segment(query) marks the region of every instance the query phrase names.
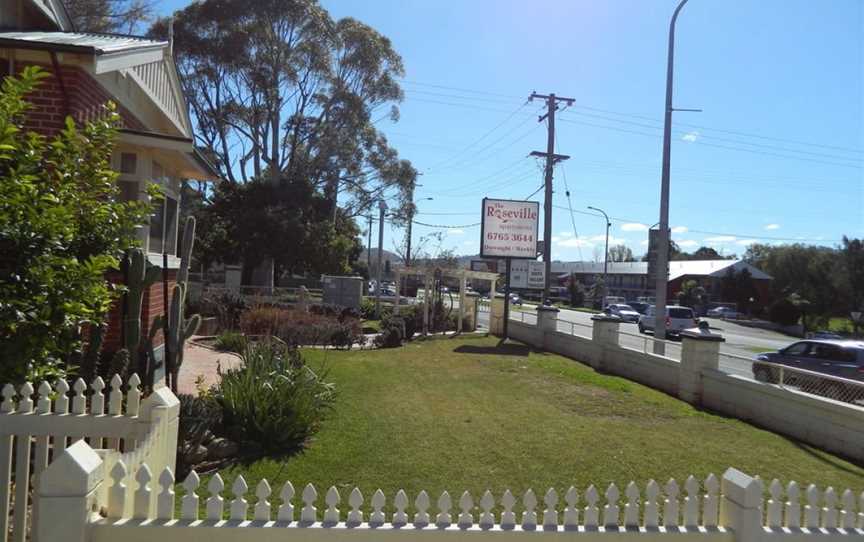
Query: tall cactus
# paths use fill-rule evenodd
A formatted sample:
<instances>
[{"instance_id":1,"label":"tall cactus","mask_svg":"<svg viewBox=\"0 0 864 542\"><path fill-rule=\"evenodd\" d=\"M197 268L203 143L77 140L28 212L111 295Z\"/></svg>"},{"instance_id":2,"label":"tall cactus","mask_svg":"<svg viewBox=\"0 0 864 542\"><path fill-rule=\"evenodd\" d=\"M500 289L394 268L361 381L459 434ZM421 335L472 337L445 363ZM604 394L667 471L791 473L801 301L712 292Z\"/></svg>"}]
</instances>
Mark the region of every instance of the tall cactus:
<instances>
[{"instance_id":1,"label":"tall cactus","mask_svg":"<svg viewBox=\"0 0 864 542\"><path fill-rule=\"evenodd\" d=\"M180 267L177 274L176 283L172 290L172 297L169 309L165 317L160 316L155 319L152 325L148 343L152 360L153 348L152 343L156 332L160 329L164 330L166 350L165 363L166 373L170 371L170 382L172 387L176 392L177 380L177 375L183 362L185 344L188 339L197 332L201 322L201 316L196 314L189 318L185 318L185 301L188 284L188 271L194 244L195 226L195 217L188 217L185 224L180 256L181 260Z\"/></svg>"},{"instance_id":2,"label":"tall cactus","mask_svg":"<svg viewBox=\"0 0 864 542\"><path fill-rule=\"evenodd\" d=\"M160 277L160 268L149 263L143 249L135 248L130 251L130 261L128 271L126 302L126 313L123 321L124 341L124 347L129 352L130 360L130 366L135 370L139 370L139 352L141 344L141 332L142 326L141 319L144 294Z\"/></svg>"}]
</instances>

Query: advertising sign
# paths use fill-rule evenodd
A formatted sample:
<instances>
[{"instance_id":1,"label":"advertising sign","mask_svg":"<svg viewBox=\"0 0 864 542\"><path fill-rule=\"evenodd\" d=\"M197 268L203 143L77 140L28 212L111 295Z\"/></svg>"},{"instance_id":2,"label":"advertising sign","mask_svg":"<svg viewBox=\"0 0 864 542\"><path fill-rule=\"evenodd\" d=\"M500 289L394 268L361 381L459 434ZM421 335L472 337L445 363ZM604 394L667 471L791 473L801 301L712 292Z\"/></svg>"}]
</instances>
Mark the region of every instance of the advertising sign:
<instances>
[{"instance_id":1,"label":"advertising sign","mask_svg":"<svg viewBox=\"0 0 864 542\"><path fill-rule=\"evenodd\" d=\"M527 288L532 289L543 289L545 285L545 263L541 261L530 261L528 268L528 281Z\"/></svg>"},{"instance_id":2,"label":"advertising sign","mask_svg":"<svg viewBox=\"0 0 864 542\"><path fill-rule=\"evenodd\" d=\"M543 289L545 284L545 264L541 261L518 260L511 263L510 276L510 287L522 289Z\"/></svg>"},{"instance_id":3,"label":"advertising sign","mask_svg":"<svg viewBox=\"0 0 864 542\"><path fill-rule=\"evenodd\" d=\"M482 260L471 260L470 265L470 270L475 271L483 272L487 272L498 273L498 261Z\"/></svg>"},{"instance_id":4,"label":"advertising sign","mask_svg":"<svg viewBox=\"0 0 864 542\"><path fill-rule=\"evenodd\" d=\"M482 205L481 232L481 258L506 258L535 259L537 255L537 247L539 208L539 202L507 200L484 198Z\"/></svg>"}]
</instances>

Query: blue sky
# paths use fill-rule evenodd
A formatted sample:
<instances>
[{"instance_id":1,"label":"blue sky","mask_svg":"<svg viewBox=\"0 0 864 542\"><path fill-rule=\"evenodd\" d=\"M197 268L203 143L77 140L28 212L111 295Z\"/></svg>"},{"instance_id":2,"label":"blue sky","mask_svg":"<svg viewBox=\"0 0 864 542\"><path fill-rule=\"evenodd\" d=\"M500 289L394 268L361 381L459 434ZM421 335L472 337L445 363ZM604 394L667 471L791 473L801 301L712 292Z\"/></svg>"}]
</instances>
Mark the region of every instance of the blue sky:
<instances>
[{"instance_id":1,"label":"blue sky","mask_svg":"<svg viewBox=\"0 0 864 542\"><path fill-rule=\"evenodd\" d=\"M484 196L523 199L542 185L542 167L527 153L546 149L545 125L537 123L538 102L524 104L531 90L575 98L574 106L558 113L557 150L572 157L554 172L553 257L566 260L602 258L603 219L586 213L587 205L601 207L613 218L612 243L623 242L641 255L647 242L646 227L658 221L661 140L668 22L675 0L535 1L330 0L322 2L335 18L349 16L362 20L390 38L406 64L405 95L399 123L379 122L393 145L423 173L417 195L420 223L452 226L448 229L415 226L415 240L434 231L448 231L442 246L465 254L478 252L480 227L452 227L478 223L480 202ZM740 255L752 241L790 242L796 239L832 244L845 235L864 237L864 1L844 0L817 3L803 0L723 1L691 0L680 15L677 34L675 107L704 109L702 113L676 113L673 134L670 222L674 238L686 251L705 245ZM404 233L386 229L385 249ZM186 3L170 1L161 6L164 14ZM566 186L570 190L573 214L569 213Z\"/></svg>"}]
</instances>

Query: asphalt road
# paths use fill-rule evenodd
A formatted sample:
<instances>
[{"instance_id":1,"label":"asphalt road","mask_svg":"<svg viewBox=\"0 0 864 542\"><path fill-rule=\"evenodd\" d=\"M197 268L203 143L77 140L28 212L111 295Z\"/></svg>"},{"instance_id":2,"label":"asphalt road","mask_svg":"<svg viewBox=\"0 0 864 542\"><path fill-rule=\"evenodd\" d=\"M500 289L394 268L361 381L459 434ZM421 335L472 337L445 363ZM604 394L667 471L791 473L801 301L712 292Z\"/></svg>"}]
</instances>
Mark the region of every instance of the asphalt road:
<instances>
[{"instance_id":1,"label":"asphalt road","mask_svg":"<svg viewBox=\"0 0 864 542\"><path fill-rule=\"evenodd\" d=\"M720 369L728 373L753 378L750 361L735 358L730 356L740 356L749 360L754 358L759 350L778 349L790 344L795 339L776 332L746 327L727 321L710 318L705 318L711 327L712 332L721 334L725 340L721 348ZM590 338L592 331L592 314L573 310L561 309L558 315L558 330ZM620 326L619 342L622 346L642 351L653 352L652 334L643 335L639 334L636 324L625 323ZM535 306L525 305L511 312L511 318L532 323L536 322ZM665 345L665 356L680 360L681 352L681 343L677 340ZM485 316L481 314L481 324Z\"/></svg>"}]
</instances>

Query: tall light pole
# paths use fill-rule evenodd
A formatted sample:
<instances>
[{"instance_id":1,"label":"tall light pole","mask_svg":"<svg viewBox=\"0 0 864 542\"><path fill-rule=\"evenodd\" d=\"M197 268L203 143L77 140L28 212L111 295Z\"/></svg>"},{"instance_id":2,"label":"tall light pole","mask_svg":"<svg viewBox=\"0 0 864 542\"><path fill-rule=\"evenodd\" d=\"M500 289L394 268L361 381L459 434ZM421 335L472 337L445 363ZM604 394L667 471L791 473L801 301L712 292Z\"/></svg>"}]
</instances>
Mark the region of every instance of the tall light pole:
<instances>
[{"instance_id":1,"label":"tall light pole","mask_svg":"<svg viewBox=\"0 0 864 542\"><path fill-rule=\"evenodd\" d=\"M382 276L383 268L382 264L383 252L383 237L385 212L388 208L386 202L382 199L378 202L379 214L378 250L377 259L377 266L376 275L377 281L375 295L376 293L376 315L380 318L380 302L382 286Z\"/></svg>"},{"instance_id":2,"label":"tall light pole","mask_svg":"<svg viewBox=\"0 0 864 542\"><path fill-rule=\"evenodd\" d=\"M588 210L593 210L602 213L606 222L605 246L604 259L604 270L603 279L604 283L603 296L603 305L605 308L606 302L606 294L608 287L607 281L608 277L609 237L609 230L611 226L611 222L606 212L598 208L592 206L588 206Z\"/></svg>"},{"instance_id":3,"label":"tall light pole","mask_svg":"<svg viewBox=\"0 0 864 542\"><path fill-rule=\"evenodd\" d=\"M655 290L655 313L654 332L655 338L666 339L666 311L668 272L669 242L669 201L670 179L671 141L671 129L673 106L674 41L676 20L681 10L688 0L681 0L677 6L671 18L669 31L666 86L664 125L661 183L660 212ZM654 340L654 353L662 355L665 351L664 343Z\"/></svg>"},{"instance_id":4,"label":"tall light pole","mask_svg":"<svg viewBox=\"0 0 864 542\"><path fill-rule=\"evenodd\" d=\"M413 199L413 188L410 193L411 199L409 210L406 237L407 237L405 255L405 268L410 267L411 258L412 228L415 211L416 211ZM421 198L421 201L433 201L432 197Z\"/></svg>"}]
</instances>

